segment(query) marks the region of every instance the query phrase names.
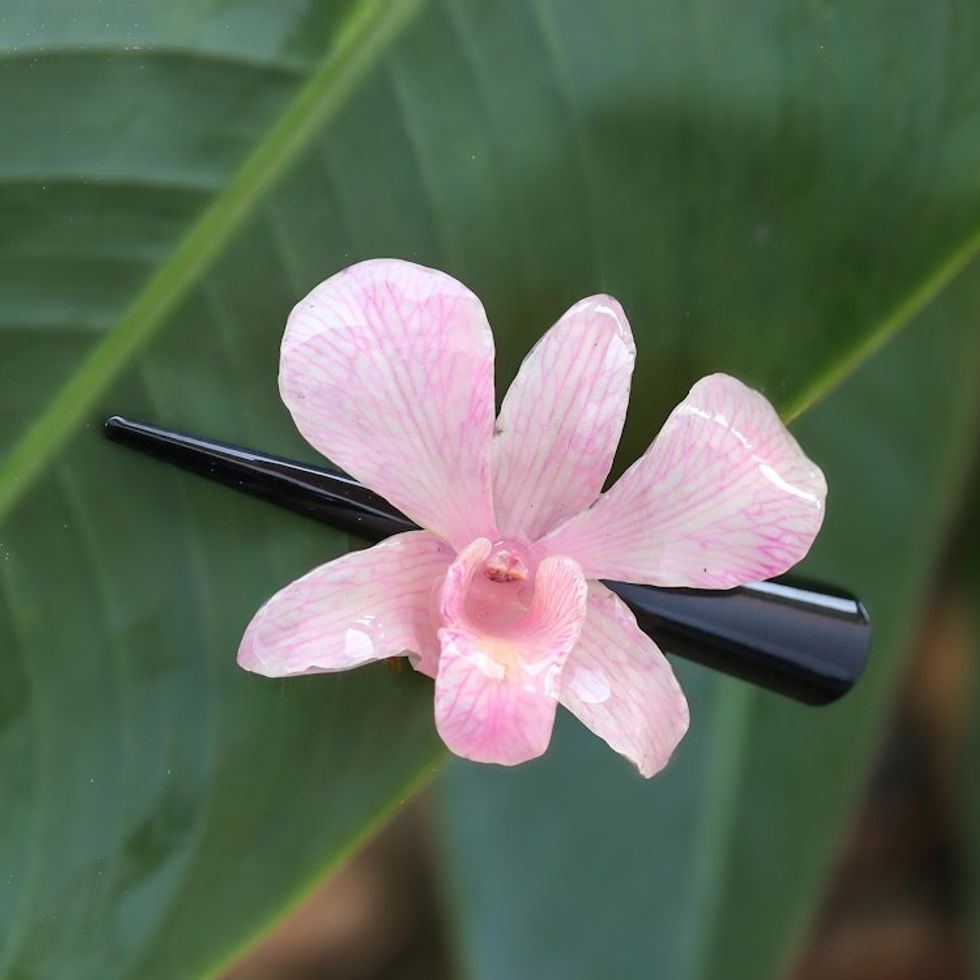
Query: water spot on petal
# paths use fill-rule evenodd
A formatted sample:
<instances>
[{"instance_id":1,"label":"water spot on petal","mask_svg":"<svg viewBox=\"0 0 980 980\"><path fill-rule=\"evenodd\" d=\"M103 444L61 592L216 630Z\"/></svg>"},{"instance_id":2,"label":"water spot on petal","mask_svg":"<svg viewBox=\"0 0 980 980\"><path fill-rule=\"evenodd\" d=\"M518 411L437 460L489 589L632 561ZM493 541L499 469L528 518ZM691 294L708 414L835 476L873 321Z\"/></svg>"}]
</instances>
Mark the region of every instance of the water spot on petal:
<instances>
[{"instance_id":1,"label":"water spot on petal","mask_svg":"<svg viewBox=\"0 0 980 980\"><path fill-rule=\"evenodd\" d=\"M350 627L345 634L344 647L345 656L353 661L361 662L372 657L374 652L374 645L368 633Z\"/></svg>"},{"instance_id":2,"label":"water spot on petal","mask_svg":"<svg viewBox=\"0 0 980 980\"><path fill-rule=\"evenodd\" d=\"M607 675L602 671L589 669L582 667L575 667L569 682L572 693L584 703L589 704L600 704L605 702L611 694L611 690Z\"/></svg>"}]
</instances>

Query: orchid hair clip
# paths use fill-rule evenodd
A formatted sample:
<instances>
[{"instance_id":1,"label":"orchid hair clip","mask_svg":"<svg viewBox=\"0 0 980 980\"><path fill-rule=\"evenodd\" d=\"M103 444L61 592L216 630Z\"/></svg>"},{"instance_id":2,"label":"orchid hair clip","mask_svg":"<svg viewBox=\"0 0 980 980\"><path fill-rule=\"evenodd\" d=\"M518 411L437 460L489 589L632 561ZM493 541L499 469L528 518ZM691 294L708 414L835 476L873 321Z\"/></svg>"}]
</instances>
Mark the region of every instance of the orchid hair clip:
<instances>
[{"instance_id":1,"label":"orchid hair clip","mask_svg":"<svg viewBox=\"0 0 980 980\"><path fill-rule=\"evenodd\" d=\"M348 268L319 285L291 311L282 345L279 380L283 399L303 437L346 472L318 468L117 417L105 425L110 437L380 543L329 562L282 589L257 612L240 643L238 662L270 678L342 670L400 655L435 681L435 724L448 748L469 760L514 765L546 751L559 702L648 777L661 770L688 727L687 702L654 636L671 651L809 703L828 703L848 691L864 667L871 634L861 602L844 592L785 581L769 582L803 559L821 525L827 484L763 396L730 376L715 374L697 382L648 449L607 492L601 493L622 430L636 350L621 305L606 295L577 302L534 346L495 415L493 338L482 304L471 291L445 274L404 261L374 259Z\"/></svg>"}]
</instances>

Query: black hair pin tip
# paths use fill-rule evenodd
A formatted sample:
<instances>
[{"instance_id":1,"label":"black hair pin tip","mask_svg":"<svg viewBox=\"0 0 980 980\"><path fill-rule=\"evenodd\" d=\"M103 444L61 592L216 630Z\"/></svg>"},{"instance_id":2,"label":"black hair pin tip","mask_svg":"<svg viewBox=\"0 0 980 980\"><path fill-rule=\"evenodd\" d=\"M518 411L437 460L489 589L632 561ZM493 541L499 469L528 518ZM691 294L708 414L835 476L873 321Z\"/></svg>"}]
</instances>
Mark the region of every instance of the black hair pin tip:
<instances>
[{"instance_id":1,"label":"black hair pin tip","mask_svg":"<svg viewBox=\"0 0 980 980\"><path fill-rule=\"evenodd\" d=\"M640 626L667 651L807 704L820 705L835 701L853 687L867 661L870 644L870 623L864 607L855 596L838 589L783 578L723 591L659 588L615 582L604 583L628 603ZM108 438L270 502L374 541L417 528L411 521L376 494L345 474L173 431L114 415L104 424Z\"/></svg>"}]
</instances>

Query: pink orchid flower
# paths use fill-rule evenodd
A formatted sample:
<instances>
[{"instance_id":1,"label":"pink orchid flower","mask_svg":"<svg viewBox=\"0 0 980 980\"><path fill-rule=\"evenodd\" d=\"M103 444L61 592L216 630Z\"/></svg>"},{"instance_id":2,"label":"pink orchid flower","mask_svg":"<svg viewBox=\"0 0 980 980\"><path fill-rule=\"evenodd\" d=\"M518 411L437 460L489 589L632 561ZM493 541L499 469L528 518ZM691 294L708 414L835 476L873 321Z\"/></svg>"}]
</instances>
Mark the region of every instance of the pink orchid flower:
<instances>
[{"instance_id":1,"label":"pink orchid flower","mask_svg":"<svg viewBox=\"0 0 980 980\"><path fill-rule=\"evenodd\" d=\"M402 261L372 259L349 268L316 287L291 313L282 343L279 390L300 432L318 450L423 527L329 562L286 587L265 604L250 623L239 650L240 666L270 677L344 670L384 658L406 654L415 669L435 679L435 727L451 751L470 760L512 765L540 756L548 748L558 702L648 777L661 770L688 727L688 705L667 660L601 578L663 586L725 589L780 574L805 556L822 522L826 482L760 393L721 373L697 381L645 454L606 492L601 494L623 426L636 349L620 303L604 294L580 300L545 334L527 356L495 419L493 338L483 306L470 290L444 273Z\"/></svg>"}]
</instances>

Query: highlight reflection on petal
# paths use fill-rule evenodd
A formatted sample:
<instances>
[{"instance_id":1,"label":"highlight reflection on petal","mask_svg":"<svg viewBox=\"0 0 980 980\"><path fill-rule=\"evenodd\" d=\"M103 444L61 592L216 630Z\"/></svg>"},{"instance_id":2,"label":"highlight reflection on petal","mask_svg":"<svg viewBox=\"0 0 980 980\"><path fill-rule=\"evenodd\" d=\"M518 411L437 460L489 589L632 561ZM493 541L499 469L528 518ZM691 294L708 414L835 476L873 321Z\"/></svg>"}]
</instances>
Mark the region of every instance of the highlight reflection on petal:
<instances>
[{"instance_id":1,"label":"highlight reflection on petal","mask_svg":"<svg viewBox=\"0 0 980 980\"><path fill-rule=\"evenodd\" d=\"M671 415L649 449L595 505L562 525L542 542L554 553L574 555L589 578L606 578L664 586L728 588L781 574L805 556L823 520L826 485L822 472L805 455L763 395L726 375L716 374L700 380Z\"/></svg>"},{"instance_id":2,"label":"highlight reflection on petal","mask_svg":"<svg viewBox=\"0 0 980 980\"><path fill-rule=\"evenodd\" d=\"M452 560L452 550L430 532L416 531L394 536L367 550L353 552L319 567L282 589L259 609L248 627L239 649L238 662L243 668L269 677L344 670L378 659L409 654L416 668L434 676L438 645L434 615L437 589Z\"/></svg>"},{"instance_id":3,"label":"highlight reflection on petal","mask_svg":"<svg viewBox=\"0 0 980 980\"><path fill-rule=\"evenodd\" d=\"M586 621L579 639L563 669L560 700L578 719L615 750L629 759L646 778L663 769L687 729L689 720L687 703L669 663L654 642L640 630L632 613L621 600L602 584L594 581L589 583Z\"/></svg>"}]
</instances>

